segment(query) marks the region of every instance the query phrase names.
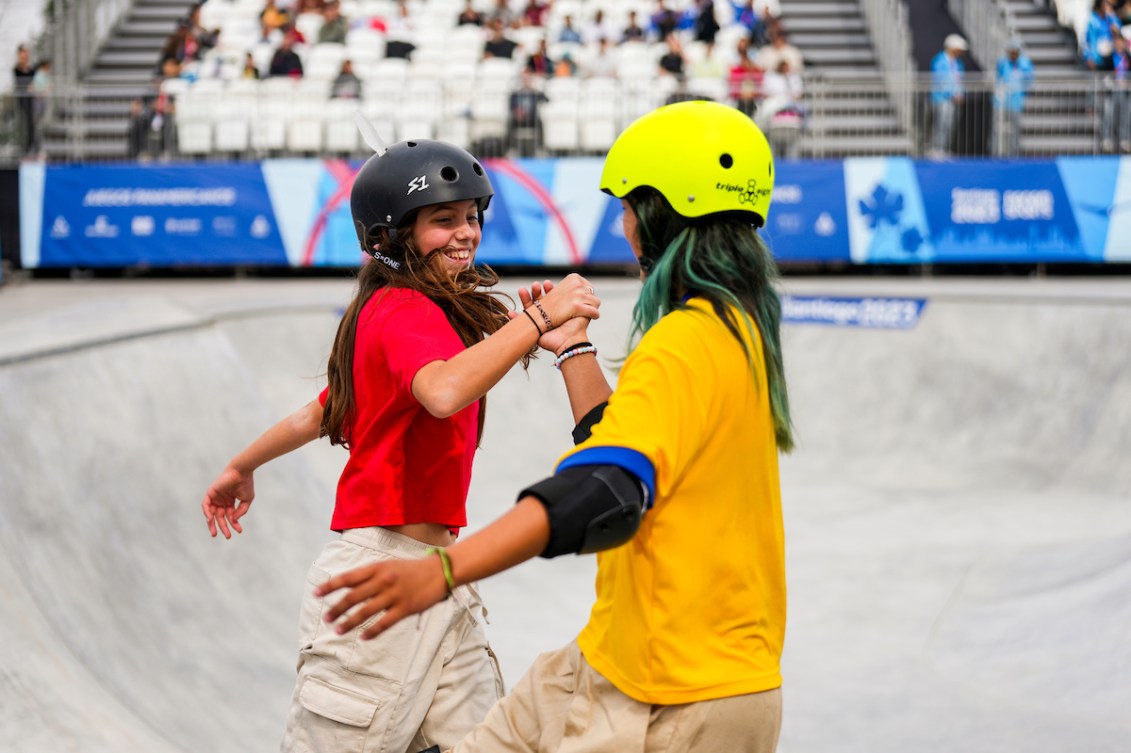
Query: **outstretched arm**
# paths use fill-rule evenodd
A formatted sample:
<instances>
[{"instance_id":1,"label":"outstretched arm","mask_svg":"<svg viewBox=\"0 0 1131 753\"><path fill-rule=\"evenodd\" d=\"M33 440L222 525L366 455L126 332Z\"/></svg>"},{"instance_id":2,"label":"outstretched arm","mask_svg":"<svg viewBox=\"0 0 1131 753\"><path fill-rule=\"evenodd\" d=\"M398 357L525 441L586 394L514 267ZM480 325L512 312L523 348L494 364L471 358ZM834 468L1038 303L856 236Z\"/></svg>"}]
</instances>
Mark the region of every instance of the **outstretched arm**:
<instances>
[{"instance_id":1,"label":"outstretched arm","mask_svg":"<svg viewBox=\"0 0 1131 753\"><path fill-rule=\"evenodd\" d=\"M324 406L316 399L270 428L234 457L207 490L201 507L210 533L215 538L218 530L228 539L232 538L230 528L242 534L241 517L247 513L254 498L254 471L265 463L292 451L319 437Z\"/></svg>"}]
</instances>

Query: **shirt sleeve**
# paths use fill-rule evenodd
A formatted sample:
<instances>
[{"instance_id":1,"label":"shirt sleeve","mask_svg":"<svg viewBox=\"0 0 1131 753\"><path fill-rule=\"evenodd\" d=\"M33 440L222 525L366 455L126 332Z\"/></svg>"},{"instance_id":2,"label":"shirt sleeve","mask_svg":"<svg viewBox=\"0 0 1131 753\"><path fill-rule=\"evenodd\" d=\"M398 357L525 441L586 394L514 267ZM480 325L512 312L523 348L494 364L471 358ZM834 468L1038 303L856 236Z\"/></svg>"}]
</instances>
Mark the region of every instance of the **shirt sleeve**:
<instances>
[{"instance_id":1,"label":"shirt sleeve","mask_svg":"<svg viewBox=\"0 0 1131 753\"><path fill-rule=\"evenodd\" d=\"M463 344L441 309L432 301L418 293L390 305L381 329L381 343L389 369L397 386L407 394L411 394L412 380L421 367L436 360L448 360L465 349Z\"/></svg>"},{"instance_id":2,"label":"shirt sleeve","mask_svg":"<svg viewBox=\"0 0 1131 753\"><path fill-rule=\"evenodd\" d=\"M649 501L666 494L679 479L702 445L707 427L707 412L703 396L713 393L712 370L693 366L702 360L696 355L698 347L685 315L682 322L661 322L650 331L625 363L618 384L599 423L594 426L590 438L563 457L558 466L558 471L578 465L609 464L620 466L640 479L648 490Z\"/></svg>"}]
</instances>

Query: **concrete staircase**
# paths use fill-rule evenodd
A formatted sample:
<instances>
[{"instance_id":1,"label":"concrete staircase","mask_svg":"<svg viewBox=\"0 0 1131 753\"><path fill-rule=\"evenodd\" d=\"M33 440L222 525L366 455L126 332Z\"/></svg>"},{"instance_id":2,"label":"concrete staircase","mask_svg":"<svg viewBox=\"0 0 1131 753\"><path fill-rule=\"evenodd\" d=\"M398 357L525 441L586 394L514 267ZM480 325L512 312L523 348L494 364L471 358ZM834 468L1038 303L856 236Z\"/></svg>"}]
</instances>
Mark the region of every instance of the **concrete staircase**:
<instances>
[{"instance_id":1,"label":"concrete staircase","mask_svg":"<svg viewBox=\"0 0 1131 753\"><path fill-rule=\"evenodd\" d=\"M104 45L75 90L62 95L52 116L44 125L44 146L48 159L59 161L79 161L124 159L127 155L127 135L130 103L136 97L153 96L162 47L167 37L176 29L178 21L186 16L193 3L189 0L138 0Z\"/></svg>"},{"instance_id":2,"label":"concrete staircase","mask_svg":"<svg viewBox=\"0 0 1131 753\"><path fill-rule=\"evenodd\" d=\"M801 51L806 64L808 127L800 142L799 157L837 157L859 155L911 154L914 141L901 127L888 94L863 13L857 0L780 0L780 19L791 43Z\"/></svg>"}]
</instances>

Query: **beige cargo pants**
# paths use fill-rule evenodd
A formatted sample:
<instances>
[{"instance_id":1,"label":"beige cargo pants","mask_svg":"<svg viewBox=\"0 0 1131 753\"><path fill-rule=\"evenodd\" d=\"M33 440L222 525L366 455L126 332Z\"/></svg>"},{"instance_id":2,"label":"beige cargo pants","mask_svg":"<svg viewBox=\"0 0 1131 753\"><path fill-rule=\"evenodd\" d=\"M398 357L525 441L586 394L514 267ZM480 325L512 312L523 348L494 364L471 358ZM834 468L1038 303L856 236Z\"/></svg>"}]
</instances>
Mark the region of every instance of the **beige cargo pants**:
<instances>
[{"instance_id":1,"label":"beige cargo pants","mask_svg":"<svg viewBox=\"0 0 1131 753\"><path fill-rule=\"evenodd\" d=\"M452 749L451 753L609 753L627 751L646 753L692 753L697 752L774 753L781 724L781 689L681 705L651 705L627 697L587 664L575 641L557 651L541 655L508 696L492 709L483 724Z\"/></svg>"},{"instance_id":2,"label":"beige cargo pants","mask_svg":"<svg viewBox=\"0 0 1131 753\"><path fill-rule=\"evenodd\" d=\"M298 674L281 750L285 753L411 753L433 746L451 747L481 721L503 692L502 678L480 621L486 613L474 587L461 586L447 599L417 617L403 620L372 641L359 640L360 629L341 636L322 620L325 601L312 595L314 587L336 574L380 559L405 559L426 556L426 544L379 527L349 530L326 546L309 571L301 613Z\"/></svg>"}]
</instances>

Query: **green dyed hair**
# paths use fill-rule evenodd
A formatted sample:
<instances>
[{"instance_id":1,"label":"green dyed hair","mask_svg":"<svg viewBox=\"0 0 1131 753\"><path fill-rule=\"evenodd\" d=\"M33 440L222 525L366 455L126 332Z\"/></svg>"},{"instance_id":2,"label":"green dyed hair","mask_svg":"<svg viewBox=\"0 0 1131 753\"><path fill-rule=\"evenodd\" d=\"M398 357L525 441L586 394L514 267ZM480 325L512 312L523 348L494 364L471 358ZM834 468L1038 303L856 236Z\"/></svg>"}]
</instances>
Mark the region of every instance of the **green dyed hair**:
<instances>
[{"instance_id":1,"label":"green dyed hair","mask_svg":"<svg viewBox=\"0 0 1131 753\"><path fill-rule=\"evenodd\" d=\"M720 213L692 219L677 214L661 194L648 186L632 191L625 199L637 216L637 232L645 278L643 288L634 309L629 348L667 313L686 308L684 301L688 295L704 297L742 346L754 374L758 374L754 355L742 335L743 328L753 336L761 334L771 409L778 448L787 453L795 446L780 338L781 302L774 286L780 277L773 257L747 216L739 213Z\"/></svg>"}]
</instances>

